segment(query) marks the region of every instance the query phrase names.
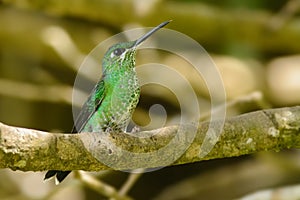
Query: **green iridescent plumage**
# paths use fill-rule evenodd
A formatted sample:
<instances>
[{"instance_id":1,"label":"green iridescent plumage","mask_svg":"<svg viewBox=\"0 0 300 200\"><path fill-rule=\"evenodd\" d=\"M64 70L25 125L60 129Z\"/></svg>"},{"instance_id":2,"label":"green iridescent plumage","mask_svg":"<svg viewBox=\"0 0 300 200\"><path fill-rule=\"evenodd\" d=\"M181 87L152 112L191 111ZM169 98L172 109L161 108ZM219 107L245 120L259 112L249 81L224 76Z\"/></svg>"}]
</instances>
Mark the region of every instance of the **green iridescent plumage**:
<instances>
[{"instance_id":1,"label":"green iridescent plumage","mask_svg":"<svg viewBox=\"0 0 300 200\"><path fill-rule=\"evenodd\" d=\"M138 103L140 94L140 90L137 75L135 69L135 55L137 46L162 27L169 23L169 21L162 23L147 33L136 41L126 42L116 44L109 48L105 54L102 63L103 76L95 86L87 100L84 104L75 122L72 133L89 132L105 132L109 133L111 131L126 131L126 128L131 118L132 114ZM46 179L56 176L57 183L61 182L72 171L61 171L51 170L46 173L45 178Z\"/></svg>"},{"instance_id":2,"label":"green iridescent plumage","mask_svg":"<svg viewBox=\"0 0 300 200\"><path fill-rule=\"evenodd\" d=\"M125 131L126 128L130 120L132 113L138 102L140 91L137 76L135 70L135 58L136 47L134 46L134 42L127 42L114 45L105 54L102 65L103 67L103 74L101 79L96 85L89 98L84 105L77 119L75 128L80 132L102 132L100 131L108 132L112 130L117 131Z\"/></svg>"}]
</instances>

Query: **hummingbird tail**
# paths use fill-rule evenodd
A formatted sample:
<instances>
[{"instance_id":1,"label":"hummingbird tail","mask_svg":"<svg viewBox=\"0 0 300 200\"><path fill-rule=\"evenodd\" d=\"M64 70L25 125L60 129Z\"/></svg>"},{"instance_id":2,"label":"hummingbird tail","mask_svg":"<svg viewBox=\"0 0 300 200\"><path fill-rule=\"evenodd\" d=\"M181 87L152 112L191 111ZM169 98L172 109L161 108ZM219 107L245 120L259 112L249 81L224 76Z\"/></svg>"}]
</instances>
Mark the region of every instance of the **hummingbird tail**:
<instances>
[{"instance_id":1,"label":"hummingbird tail","mask_svg":"<svg viewBox=\"0 0 300 200\"><path fill-rule=\"evenodd\" d=\"M51 170L47 172L44 178L44 180L46 180L53 177L54 175L55 177L55 183L58 184L62 182L68 175L71 171L63 171Z\"/></svg>"}]
</instances>

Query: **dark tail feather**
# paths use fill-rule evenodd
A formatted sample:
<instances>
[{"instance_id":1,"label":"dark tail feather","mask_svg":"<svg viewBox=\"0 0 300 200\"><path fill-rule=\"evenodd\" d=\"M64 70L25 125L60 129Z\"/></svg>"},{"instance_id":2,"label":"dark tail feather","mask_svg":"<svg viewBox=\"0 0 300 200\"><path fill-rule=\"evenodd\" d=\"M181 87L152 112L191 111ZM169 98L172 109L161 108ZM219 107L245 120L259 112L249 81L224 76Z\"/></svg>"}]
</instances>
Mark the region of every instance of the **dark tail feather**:
<instances>
[{"instance_id":1,"label":"dark tail feather","mask_svg":"<svg viewBox=\"0 0 300 200\"><path fill-rule=\"evenodd\" d=\"M55 176L58 171L54 170L51 170L47 172L44 178L44 180L46 180L54 176Z\"/></svg>"},{"instance_id":2,"label":"dark tail feather","mask_svg":"<svg viewBox=\"0 0 300 200\"><path fill-rule=\"evenodd\" d=\"M68 175L71 171L63 171L51 170L47 172L44 178L44 180L46 180L54 176L57 176L55 177L56 181L56 184L58 184L62 182Z\"/></svg>"}]
</instances>

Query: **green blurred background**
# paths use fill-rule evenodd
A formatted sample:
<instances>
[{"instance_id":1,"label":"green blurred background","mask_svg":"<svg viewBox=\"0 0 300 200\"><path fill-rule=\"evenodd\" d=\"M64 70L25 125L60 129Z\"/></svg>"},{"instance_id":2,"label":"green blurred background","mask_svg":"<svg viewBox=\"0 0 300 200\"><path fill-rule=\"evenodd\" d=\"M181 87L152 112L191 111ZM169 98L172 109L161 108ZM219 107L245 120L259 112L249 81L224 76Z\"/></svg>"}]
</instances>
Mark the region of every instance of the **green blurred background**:
<instances>
[{"instance_id":1,"label":"green blurred background","mask_svg":"<svg viewBox=\"0 0 300 200\"><path fill-rule=\"evenodd\" d=\"M216 1L208 0L150 0L146 1L130 0L93 0L59 1L0 0L0 122L12 125L54 132L69 132L73 126L72 105L72 91L78 68L86 55L100 42L118 33L132 28L153 26L170 19L174 20L166 27L185 34L196 40L206 49L221 72L227 96L227 115L231 116L267 108L300 105L300 2L296 0L285 1L233 0ZM169 167L143 175L129 193L135 199L233 199L261 189L290 185L299 183L300 173L299 152L294 150L277 153L260 153L256 155L209 161L181 166ZM92 199L105 199L73 178L69 178L61 185L55 187L52 182L42 183L44 173L16 172L9 170L0 170L0 199L71 199L75 200ZM164 106L171 120L179 116L179 104L171 93L162 88L143 87L140 103L132 119L139 125L144 126L150 122L149 107L154 104L160 104ZM181 59L171 54L144 51L137 54L137 64L153 61L153 56L161 63L171 66L179 70L188 77L196 91L203 110L208 112L210 103L206 87L202 82L194 79L193 74ZM103 175L96 173L102 180L119 188L129 175L124 172L113 172ZM74 102L78 110L82 102ZM154 120L161 117L154 114ZM95 81L86 79L87 83Z\"/></svg>"}]
</instances>

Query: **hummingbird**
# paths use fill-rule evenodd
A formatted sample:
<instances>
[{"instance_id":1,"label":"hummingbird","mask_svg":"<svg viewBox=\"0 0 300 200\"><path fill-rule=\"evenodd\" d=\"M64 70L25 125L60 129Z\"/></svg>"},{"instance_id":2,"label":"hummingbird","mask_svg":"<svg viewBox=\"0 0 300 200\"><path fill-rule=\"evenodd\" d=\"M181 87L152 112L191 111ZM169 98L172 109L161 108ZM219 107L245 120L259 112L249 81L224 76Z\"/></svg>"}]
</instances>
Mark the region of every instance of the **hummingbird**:
<instances>
[{"instance_id":1,"label":"hummingbird","mask_svg":"<svg viewBox=\"0 0 300 200\"><path fill-rule=\"evenodd\" d=\"M166 25L171 21L165 21L154 28L138 39L133 41L118 43L110 47L106 52L102 60L102 76L93 89L83 106L75 122L71 133L91 132L108 133L111 131L117 131L126 132L126 129L130 121L132 114L138 103L140 95L140 88L135 68L135 58L137 47L154 33ZM54 176L56 184L58 184L64 180L71 171L66 171L50 170L45 174L44 181Z\"/></svg>"}]
</instances>

